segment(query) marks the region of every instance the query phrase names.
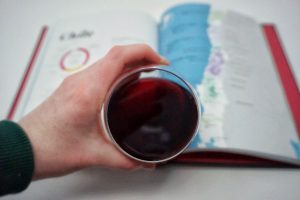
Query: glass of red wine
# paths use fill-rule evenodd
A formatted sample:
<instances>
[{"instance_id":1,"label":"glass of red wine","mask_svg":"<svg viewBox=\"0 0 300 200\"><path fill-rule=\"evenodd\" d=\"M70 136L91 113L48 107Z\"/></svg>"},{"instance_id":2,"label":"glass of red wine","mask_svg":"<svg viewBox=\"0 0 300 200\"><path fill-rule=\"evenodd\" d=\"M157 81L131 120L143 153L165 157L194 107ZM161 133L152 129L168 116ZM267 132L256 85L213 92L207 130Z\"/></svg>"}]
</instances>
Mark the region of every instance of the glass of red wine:
<instances>
[{"instance_id":1,"label":"glass of red wine","mask_svg":"<svg viewBox=\"0 0 300 200\"><path fill-rule=\"evenodd\" d=\"M197 132L199 123L200 113L200 107L197 95L192 86L182 78L174 73L163 68L155 67L146 67L134 70L121 75L111 88L103 105L101 116L102 126L110 138L123 153L132 158L139 161L149 163L155 163L164 162L175 157L185 150Z\"/></svg>"}]
</instances>

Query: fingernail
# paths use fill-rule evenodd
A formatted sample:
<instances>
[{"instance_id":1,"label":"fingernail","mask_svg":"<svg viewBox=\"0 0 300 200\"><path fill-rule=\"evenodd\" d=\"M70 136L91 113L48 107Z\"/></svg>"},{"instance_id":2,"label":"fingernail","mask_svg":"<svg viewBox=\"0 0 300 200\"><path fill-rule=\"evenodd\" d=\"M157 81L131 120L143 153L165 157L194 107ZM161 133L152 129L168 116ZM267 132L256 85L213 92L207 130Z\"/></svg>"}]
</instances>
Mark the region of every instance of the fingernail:
<instances>
[{"instance_id":1,"label":"fingernail","mask_svg":"<svg viewBox=\"0 0 300 200\"><path fill-rule=\"evenodd\" d=\"M170 65L169 61L164 57L162 56L160 56L160 64L166 65Z\"/></svg>"}]
</instances>

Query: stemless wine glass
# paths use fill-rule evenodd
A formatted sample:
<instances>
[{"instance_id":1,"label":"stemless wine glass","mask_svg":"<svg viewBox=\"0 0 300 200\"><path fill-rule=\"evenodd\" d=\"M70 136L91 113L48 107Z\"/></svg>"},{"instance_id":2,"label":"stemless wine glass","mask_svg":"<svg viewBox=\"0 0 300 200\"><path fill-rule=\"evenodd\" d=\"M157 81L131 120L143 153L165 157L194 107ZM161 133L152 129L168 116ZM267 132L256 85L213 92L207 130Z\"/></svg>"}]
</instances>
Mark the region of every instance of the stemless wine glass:
<instances>
[{"instance_id":1,"label":"stemless wine glass","mask_svg":"<svg viewBox=\"0 0 300 200\"><path fill-rule=\"evenodd\" d=\"M136 69L121 75L111 87L104 102L101 113L101 123L106 133L116 146L126 155L138 161L149 163L155 163L164 162L175 157L185 150L194 137L198 130L200 115L200 107L197 95L192 86L182 78L164 68L156 67L146 67Z\"/></svg>"}]
</instances>

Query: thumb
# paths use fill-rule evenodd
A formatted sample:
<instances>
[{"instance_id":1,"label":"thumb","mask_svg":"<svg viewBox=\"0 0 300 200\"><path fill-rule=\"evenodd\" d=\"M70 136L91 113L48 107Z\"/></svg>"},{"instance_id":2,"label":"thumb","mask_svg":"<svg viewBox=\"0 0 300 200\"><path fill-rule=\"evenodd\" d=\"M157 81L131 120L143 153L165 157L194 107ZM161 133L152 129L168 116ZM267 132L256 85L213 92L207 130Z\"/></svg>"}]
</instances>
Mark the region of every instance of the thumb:
<instances>
[{"instance_id":1,"label":"thumb","mask_svg":"<svg viewBox=\"0 0 300 200\"><path fill-rule=\"evenodd\" d=\"M116 46L111 49L103 59L96 63L92 66L100 78L101 82L101 86L106 92L115 79L122 73L124 69L136 67L140 66L159 65L169 65L168 61L155 52L151 47L145 44L133 44L135 45Z\"/></svg>"}]
</instances>

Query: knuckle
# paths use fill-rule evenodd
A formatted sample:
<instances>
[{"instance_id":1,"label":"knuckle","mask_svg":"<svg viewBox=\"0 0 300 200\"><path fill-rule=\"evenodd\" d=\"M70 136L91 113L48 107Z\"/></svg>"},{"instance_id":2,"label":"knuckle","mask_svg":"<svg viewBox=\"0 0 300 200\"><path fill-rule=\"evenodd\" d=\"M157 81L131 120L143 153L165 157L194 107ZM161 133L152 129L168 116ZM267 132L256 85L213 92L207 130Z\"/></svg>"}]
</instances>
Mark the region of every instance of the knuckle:
<instances>
[{"instance_id":1,"label":"knuckle","mask_svg":"<svg viewBox=\"0 0 300 200\"><path fill-rule=\"evenodd\" d=\"M84 86L80 86L75 89L73 98L75 98L76 105L75 106L79 109L77 110L83 111L88 109L92 104L92 100L93 100L91 92L86 88Z\"/></svg>"},{"instance_id":2,"label":"knuckle","mask_svg":"<svg viewBox=\"0 0 300 200\"><path fill-rule=\"evenodd\" d=\"M80 93L76 95L73 97L78 99L76 101L75 99L73 106L72 105L73 121L76 122L78 124L80 124L82 120L83 121L88 120L92 113L94 113L92 108L91 102L89 96L88 96L84 94ZM79 97L77 96L80 95Z\"/></svg>"},{"instance_id":3,"label":"knuckle","mask_svg":"<svg viewBox=\"0 0 300 200\"><path fill-rule=\"evenodd\" d=\"M145 44L140 44L141 49L142 49L147 52L150 51L152 51L152 49L149 45Z\"/></svg>"},{"instance_id":4,"label":"knuckle","mask_svg":"<svg viewBox=\"0 0 300 200\"><path fill-rule=\"evenodd\" d=\"M83 118L91 111L92 107L93 97L92 99L92 94L85 82L79 79L72 75L64 79L62 86L62 93L64 97L64 101L69 103L66 106L68 111L70 112L73 117L73 121L79 121Z\"/></svg>"},{"instance_id":5,"label":"knuckle","mask_svg":"<svg viewBox=\"0 0 300 200\"><path fill-rule=\"evenodd\" d=\"M140 168L140 166L134 163L130 162L127 162L125 163L120 167L125 170L129 170L130 171L131 170L135 170L139 168Z\"/></svg>"},{"instance_id":6,"label":"knuckle","mask_svg":"<svg viewBox=\"0 0 300 200\"><path fill-rule=\"evenodd\" d=\"M74 81L74 75L71 75L65 78L64 79L62 83L62 86L67 87L72 87L72 86L74 83L73 79Z\"/></svg>"},{"instance_id":7,"label":"knuckle","mask_svg":"<svg viewBox=\"0 0 300 200\"><path fill-rule=\"evenodd\" d=\"M131 165L126 164L126 165L121 166L120 168L124 170L129 170L127 171L135 170L136 167Z\"/></svg>"},{"instance_id":8,"label":"knuckle","mask_svg":"<svg viewBox=\"0 0 300 200\"><path fill-rule=\"evenodd\" d=\"M113 46L109 51L107 55L112 59L118 59L123 54L124 48L123 46L117 45L115 46Z\"/></svg>"}]
</instances>

